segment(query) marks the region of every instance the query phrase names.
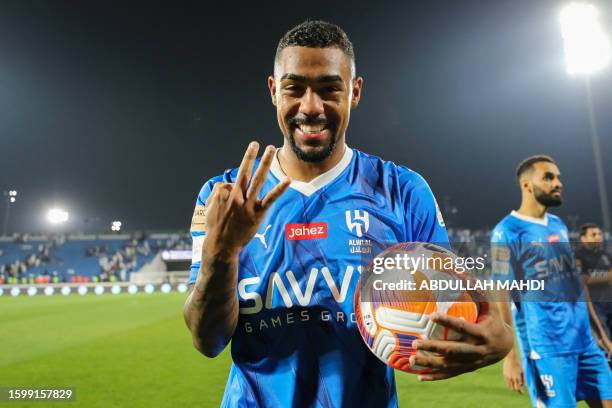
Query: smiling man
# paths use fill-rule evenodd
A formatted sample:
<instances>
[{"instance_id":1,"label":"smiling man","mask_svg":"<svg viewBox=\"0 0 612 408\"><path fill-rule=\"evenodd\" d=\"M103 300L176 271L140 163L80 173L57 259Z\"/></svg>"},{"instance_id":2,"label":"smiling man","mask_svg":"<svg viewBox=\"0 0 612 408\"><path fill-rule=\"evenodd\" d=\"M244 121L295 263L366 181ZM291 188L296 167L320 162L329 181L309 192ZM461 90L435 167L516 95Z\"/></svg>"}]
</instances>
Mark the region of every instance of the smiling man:
<instances>
[{"instance_id":1,"label":"smiling man","mask_svg":"<svg viewBox=\"0 0 612 408\"><path fill-rule=\"evenodd\" d=\"M273 407L310 406L324 407L357 406L378 407L398 405L393 370L378 360L363 342L357 328L352 302L362 266L372 255L388 245L403 242L431 242L448 245L447 234L431 190L422 177L409 169L347 147L346 134L351 111L360 101L363 78L356 76L353 46L339 26L319 21L306 21L284 35L277 48L273 74L267 81L284 141L280 150L268 145L260 160L256 158L259 147L254 141L248 147L240 166L208 181L199 193L192 223L193 259L190 283L194 285L183 310L195 347L209 358L218 355L231 340L233 362L221 406L234 407L268 406ZM464 334L463 342L423 341L419 349L438 352L437 356L418 352L415 363L439 369L435 374L423 375L422 380L442 379L473 370L501 359L510 348L513 338L494 307L476 325L446 316L437 317L438 321Z\"/></svg>"}]
</instances>

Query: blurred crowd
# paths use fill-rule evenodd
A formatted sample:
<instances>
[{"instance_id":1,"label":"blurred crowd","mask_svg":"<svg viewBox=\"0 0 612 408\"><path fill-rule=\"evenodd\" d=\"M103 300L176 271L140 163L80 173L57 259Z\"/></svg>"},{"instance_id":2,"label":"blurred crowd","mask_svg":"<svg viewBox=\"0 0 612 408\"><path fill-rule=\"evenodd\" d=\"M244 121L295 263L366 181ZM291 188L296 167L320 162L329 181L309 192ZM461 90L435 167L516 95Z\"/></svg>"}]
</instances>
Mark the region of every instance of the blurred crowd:
<instances>
[{"instance_id":1,"label":"blurred crowd","mask_svg":"<svg viewBox=\"0 0 612 408\"><path fill-rule=\"evenodd\" d=\"M42 237L38 236L36 241L31 241L29 234L18 234L13 237L12 243L21 247L31 245L35 249L19 259L9 262L2 262L5 251L0 248L0 284L5 284L80 282L103 282L128 281L130 273L134 272L142 265L138 259L148 259L159 251L171 249L186 250L191 249L191 239L189 234L173 235L166 239L149 239L145 233L136 233L118 247L102 240L96 240L93 245L86 247L84 251L79 257L84 259L94 257L98 258L97 270L85 273L70 265L76 261L72 259L64 259L54 251L65 245L67 240L67 235L59 235L47 237L40 243ZM59 265L68 267L58 269Z\"/></svg>"},{"instance_id":2,"label":"blurred crowd","mask_svg":"<svg viewBox=\"0 0 612 408\"><path fill-rule=\"evenodd\" d=\"M0 284L4 283L8 283L12 281L21 281L27 274L28 270L47 265L52 259L50 254L52 250L65 244L65 236L59 235L51 237L44 243L39 243L36 247L35 251L28 254L22 259L15 260L14 262L5 263L1 262L4 251L0 249ZM19 245L25 245L30 243L28 234L16 234L12 243ZM43 276L44 280L51 280L48 269L39 274ZM58 276L56 271L55 276Z\"/></svg>"},{"instance_id":3,"label":"blurred crowd","mask_svg":"<svg viewBox=\"0 0 612 408\"><path fill-rule=\"evenodd\" d=\"M191 250L191 236L187 233L170 235L169 239L152 239L144 233L139 232L126 239L119 248L107 242L100 240L93 241L92 245L87 247L83 256L87 258L94 257L98 258L97 269L94 273L88 273L88 280L104 282L125 281L129 279L129 274L137 270L141 265L139 259L146 259L162 250ZM71 260L60 259L53 253L56 249L65 245L67 237L63 235L50 236L42 243L33 244L34 250L23 257L12 262L2 262L3 251L0 247L0 283L56 283L82 280L81 274L73 268L67 268L65 273L59 273L54 268L54 261L69 265ZM482 257L489 263L490 239L490 230L480 229L471 229L449 228L448 233L453 250L458 256L467 257ZM32 244L29 234L14 235L13 243L19 245ZM570 233L571 241L579 242L579 231ZM604 240L610 250L610 240ZM39 236L36 242L40 242Z\"/></svg>"}]
</instances>

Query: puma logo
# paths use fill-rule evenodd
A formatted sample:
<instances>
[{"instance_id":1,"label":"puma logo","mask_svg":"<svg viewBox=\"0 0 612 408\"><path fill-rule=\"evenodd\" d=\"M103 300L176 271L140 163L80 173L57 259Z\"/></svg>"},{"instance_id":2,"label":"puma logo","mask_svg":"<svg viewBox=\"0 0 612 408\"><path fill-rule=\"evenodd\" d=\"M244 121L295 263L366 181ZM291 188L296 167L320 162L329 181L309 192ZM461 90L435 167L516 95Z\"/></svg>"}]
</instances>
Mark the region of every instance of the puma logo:
<instances>
[{"instance_id":1,"label":"puma logo","mask_svg":"<svg viewBox=\"0 0 612 408\"><path fill-rule=\"evenodd\" d=\"M259 239L266 250L268 249L268 247L265 239L265 235L270 227L271 227L271 224L265 228L265 229L263 233L255 233L255 238Z\"/></svg>"}]
</instances>

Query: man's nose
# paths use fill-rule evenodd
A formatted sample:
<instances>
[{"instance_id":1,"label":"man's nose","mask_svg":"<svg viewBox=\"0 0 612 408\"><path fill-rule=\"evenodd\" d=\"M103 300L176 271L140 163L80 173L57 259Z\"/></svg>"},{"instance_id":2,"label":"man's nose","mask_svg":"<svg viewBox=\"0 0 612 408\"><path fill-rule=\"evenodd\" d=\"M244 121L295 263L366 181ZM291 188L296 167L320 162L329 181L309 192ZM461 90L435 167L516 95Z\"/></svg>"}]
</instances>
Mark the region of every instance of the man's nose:
<instances>
[{"instance_id":1,"label":"man's nose","mask_svg":"<svg viewBox=\"0 0 612 408\"><path fill-rule=\"evenodd\" d=\"M323 102L319 95L311 89L309 87L304 94L300 102L300 107L299 112L307 116L315 116L315 117L324 113L324 109Z\"/></svg>"}]
</instances>

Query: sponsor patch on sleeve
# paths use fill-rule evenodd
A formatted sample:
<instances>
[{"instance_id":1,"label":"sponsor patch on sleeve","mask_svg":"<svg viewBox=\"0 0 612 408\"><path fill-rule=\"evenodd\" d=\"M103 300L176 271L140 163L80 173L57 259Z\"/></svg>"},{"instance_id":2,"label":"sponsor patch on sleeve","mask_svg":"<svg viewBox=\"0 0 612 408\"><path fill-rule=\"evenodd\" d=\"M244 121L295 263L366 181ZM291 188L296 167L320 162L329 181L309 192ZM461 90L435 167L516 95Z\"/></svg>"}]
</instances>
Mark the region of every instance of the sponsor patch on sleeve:
<instances>
[{"instance_id":1,"label":"sponsor patch on sleeve","mask_svg":"<svg viewBox=\"0 0 612 408\"><path fill-rule=\"evenodd\" d=\"M510 267L509 262L506 262L495 260L492 263L492 269L494 274L501 275L509 275L510 271Z\"/></svg>"},{"instance_id":2,"label":"sponsor patch on sleeve","mask_svg":"<svg viewBox=\"0 0 612 408\"><path fill-rule=\"evenodd\" d=\"M497 248L493 248L493 259L498 261L507 262L510 260L510 250L509 248L501 247L495 247Z\"/></svg>"},{"instance_id":3,"label":"sponsor patch on sleeve","mask_svg":"<svg viewBox=\"0 0 612 408\"><path fill-rule=\"evenodd\" d=\"M205 237L204 235L197 235L199 236L194 236L192 239L192 264L195 264L201 262L202 258L202 250Z\"/></svg>"},{"instance_id":4,"label":"sponsor patch on sleeve","mask_svg":"<svg viewBox=\"0 0 612 408\"><path fill-rule=\"evenodd\" d=\"M193 232L206 232L206 209L204 205L196 205L193 215L192 220L190 231Z\"/></svg>"},{"instance_id":5,"label":"sponsor patch on sleeve","mask_svg":"<svg viewBox=\"0 0 612 408\"><path fill-rule=\"evenodd\" d=\"M436 199L434 198L435 207L436 211L436 215L437 221L440 227L445 227L445 222L444 220L438 204Z\"/></svg>"},{"instance_id":6,"label":"sponsor patch on sleeve","mask_svg":"<svg viewBox=\"0 0 612 408\"><path fill-rule=\"evenodd\" d=\"M493 247L492 250L492 269L494 274L501 275L509 275L510 271L510 261L511 253L509 248L503 247Z\"/></svg>"}]
</instances>

